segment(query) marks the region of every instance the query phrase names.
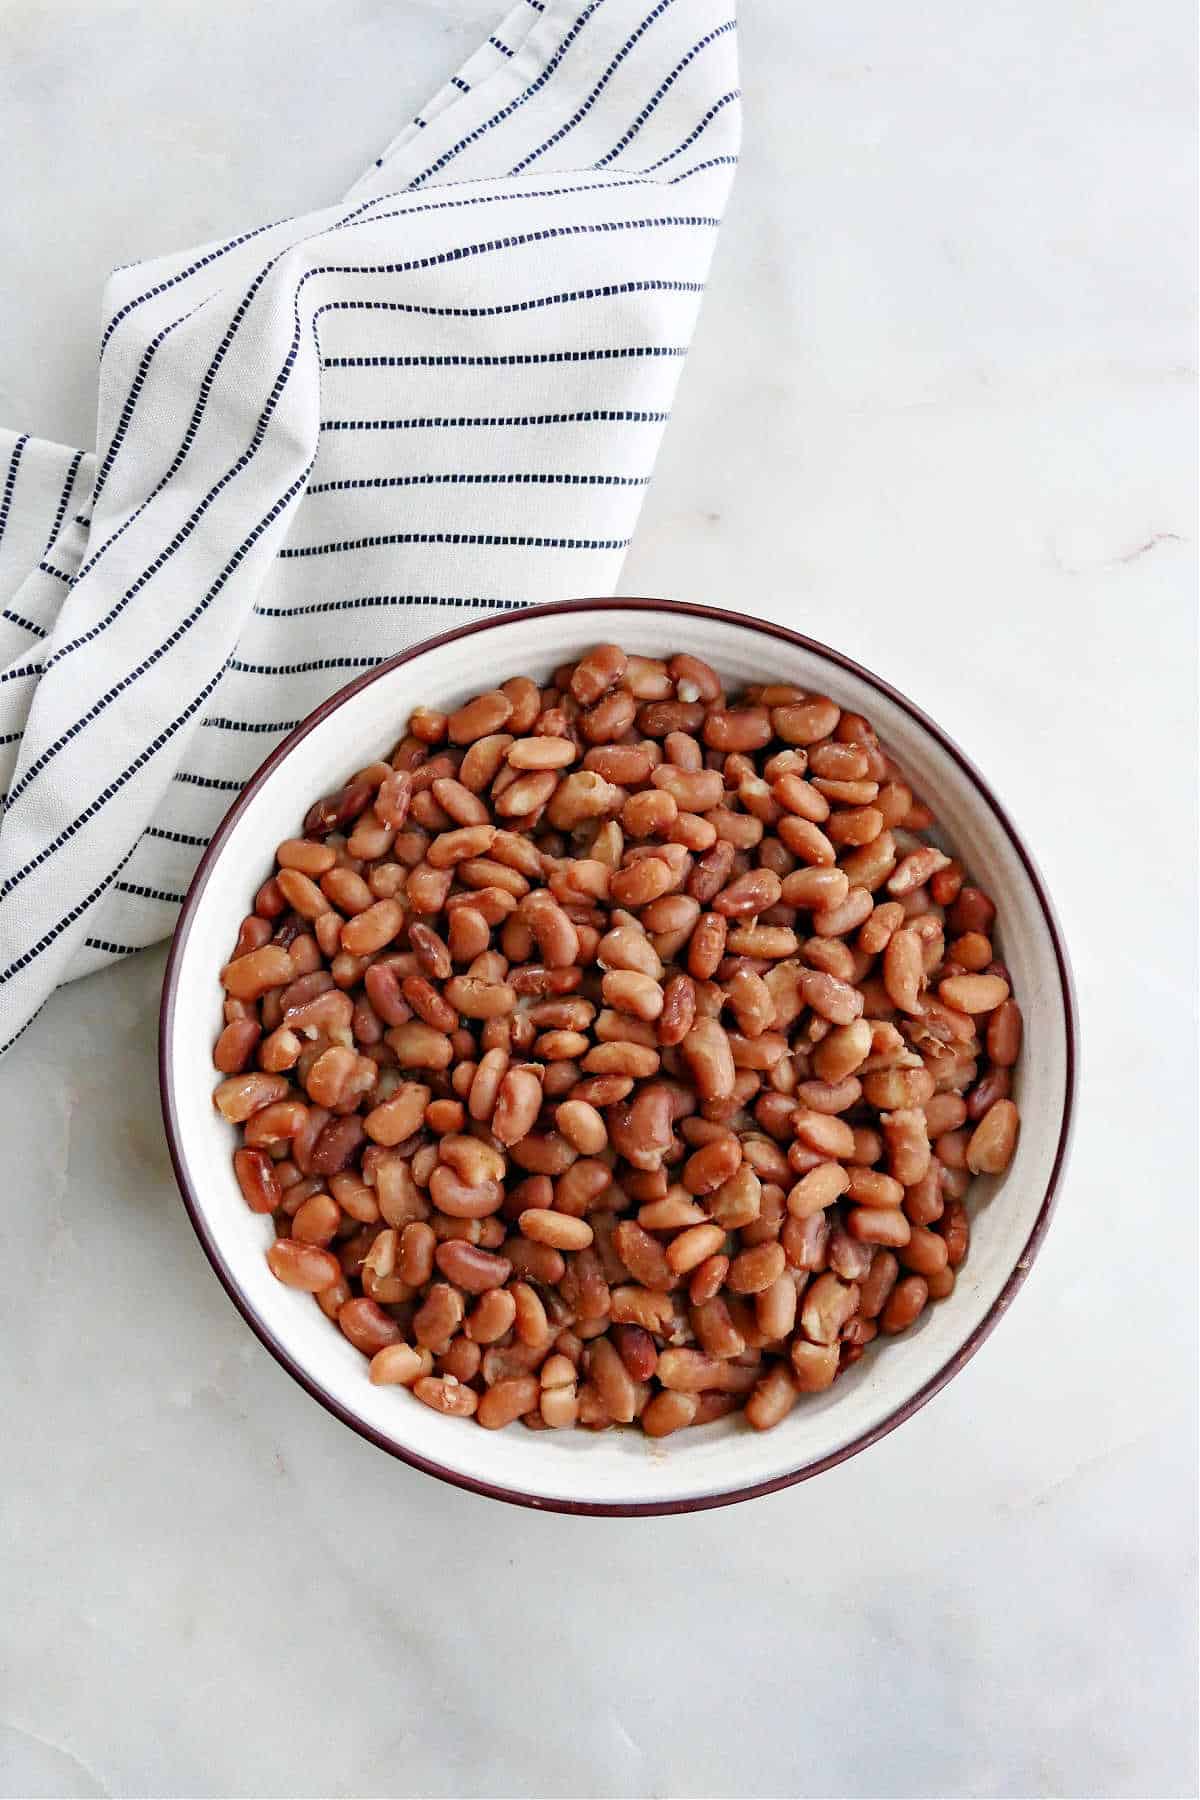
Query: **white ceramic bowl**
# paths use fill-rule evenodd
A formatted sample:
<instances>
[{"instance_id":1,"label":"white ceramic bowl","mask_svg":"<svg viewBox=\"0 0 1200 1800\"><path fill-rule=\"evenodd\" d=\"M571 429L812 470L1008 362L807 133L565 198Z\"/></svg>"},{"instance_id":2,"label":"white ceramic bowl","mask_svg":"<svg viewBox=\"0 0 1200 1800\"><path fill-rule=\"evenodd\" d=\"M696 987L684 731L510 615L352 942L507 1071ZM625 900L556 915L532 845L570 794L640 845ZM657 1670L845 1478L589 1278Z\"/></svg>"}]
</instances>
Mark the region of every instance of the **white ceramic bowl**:
<instances>
[{"instance_id":1,"label":"white ceramic bowl","mask_svg":"<svg viewBox=\"0 0 1200 1800\"><path fill-rule=\"evenodd\" d=\"M178 925L164 986L159 1057L164 1117L179 1185L197 1233L221 1281L260 1340L316 1399L369 1440L421 1469L489 1496L562 1511L629 1514L689 1510L749 1497L811 1476L872 1443L923 1404L962 1366L1009 1305L1043 1237L1067 1150L1074 1087L1075 1025L1068 963L1043 883L1013 826L964 755L904 697L840 654L779 627L703 607L648 600L592 600L507 614L451 632L376 668L323 705L270 757L228 813L196 873ZM1017 1153L1007 1175L972 1188L972 1246L950 1301L930 1307L912 1331L875 1346L826 1393L804 1398L778 1429L757 1435L736 1415L658 1443L635 1431L487 1432L430 1411L403 1389L369 1385L364 1360L307 1296L278 1284L264 1261L272 1222L247 1210L231 1170L234 1131L213 1109L211 1049L221 1015L217 976L256 886L271 872L274 844L299 825L312 800L394 745L410 709L420 702L450 709L483 687L524 672L547 678L553 667L605 639L654 657L685 648L715 665L731 689L767 677L830 693L844 707L867 714L920 793L935 805L946 841L998 905L1000 947L1025 1015L1025 1042L1015 1086L1023 1121Z\"/></svg>"}]
</instances>

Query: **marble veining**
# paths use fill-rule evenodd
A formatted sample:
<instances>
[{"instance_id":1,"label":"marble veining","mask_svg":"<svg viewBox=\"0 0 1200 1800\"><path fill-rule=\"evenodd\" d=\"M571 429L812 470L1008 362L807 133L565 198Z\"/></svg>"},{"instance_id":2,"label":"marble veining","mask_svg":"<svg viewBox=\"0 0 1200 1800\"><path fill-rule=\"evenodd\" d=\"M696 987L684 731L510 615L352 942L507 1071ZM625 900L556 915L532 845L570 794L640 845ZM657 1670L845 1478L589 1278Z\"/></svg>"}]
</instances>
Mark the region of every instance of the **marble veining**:
<instances>
[{"instance_id":1,"label":"marble veining","mask_svg":"<svg viewBox=\"0 0 1200 1800\"><path fill-rule=\"evenodd\" d=\"M899 1433L818 1481L742 1509L626 1524L502 1510L384 1459L315 1406L255 1344L212 1277L177 1201L158 1123L154 1047L161 951L58 994L0 1070L7 1399L0 1505L0 1793L8 1795L1182 1795L1194 1789L1195 948L1190 775L1195 728L1194 194L1189 40L1182 8L1026 0L990 13L937 0L915 13L866 0L845 8L745 7L746 149L698 336L622 588L713 601L798 625L886 674L943 723L993 781L1040 858L1075 958L1085 1065L1074 1159L1048 1243L1012 1310L966 1371ZM73 13L14 0L0 82L16 186L0 227L0 406L5 422L82 444L94 413L94 320L105 267L334 196L493 23L487 0L367 0L349 12L302 0L132 10L113 0Z\"/></svg>"}]
</instances>

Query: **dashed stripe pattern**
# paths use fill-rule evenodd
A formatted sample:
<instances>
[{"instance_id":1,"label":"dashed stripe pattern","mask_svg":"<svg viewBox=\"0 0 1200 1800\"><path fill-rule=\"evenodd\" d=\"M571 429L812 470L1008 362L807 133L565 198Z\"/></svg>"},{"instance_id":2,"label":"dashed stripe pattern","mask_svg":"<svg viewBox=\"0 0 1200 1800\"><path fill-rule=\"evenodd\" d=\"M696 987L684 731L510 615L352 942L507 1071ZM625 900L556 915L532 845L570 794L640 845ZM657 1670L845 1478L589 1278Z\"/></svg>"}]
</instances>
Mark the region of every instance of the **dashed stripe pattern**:
<instances>
[{"instance_id":1,"label":"dashed stripe pattern","mask_svg":"<svg viewBox=\"0 0 1200 1800\"><path fill-rule=\"evenodd\" d=\"M737 154L736 38L728 0L520 0L473 57L416 115L337 207L256 227L218 244L116 271L104 296L102 401L95 458L7 433L0 437L0 1050L19 1038L57 983L124 957L168 933L198 858L261 758L345 680L462 618L616 586L686 356Z\"/></svg>"}]
</instances>

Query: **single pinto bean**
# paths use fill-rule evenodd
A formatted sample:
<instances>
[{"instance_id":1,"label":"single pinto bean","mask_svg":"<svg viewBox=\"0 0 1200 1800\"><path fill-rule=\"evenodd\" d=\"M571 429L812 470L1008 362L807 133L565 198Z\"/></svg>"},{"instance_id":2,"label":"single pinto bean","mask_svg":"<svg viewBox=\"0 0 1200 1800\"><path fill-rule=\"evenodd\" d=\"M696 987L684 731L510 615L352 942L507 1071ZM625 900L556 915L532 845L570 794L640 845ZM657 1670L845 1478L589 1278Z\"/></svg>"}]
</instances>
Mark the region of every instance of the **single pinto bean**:
<instances>
[{"instance_id":1,"label":"single pinto bean","mask_svg":"<svg viewBox=\"0 0 1200 1800\"><path fill-rule=\"evenodd\" d=\"M642 1414L640 1422L646 1435L653 1438L662 1438L693 1423L696 1419L699 1403L698 1395L662 1389L650 1400Z\"/></svg>"},{"instance_id":2,"label":"single pinto bean","mask_svg":"<svg viewBox=\"0 0 1200 1800\"><path fill-rule=\"evenodd\" d=\"M275 1211L281 1203L282 1194L275 1166L265 1151L243 1148L235 1152L233 1161L235 1174L244 1197L251 1211L259 1213L269 1213ZM299 1236L306 1237L302 1231Z\"/></svg>"},{"instance_id":3,"label":"single pinto bean","mask_svg":"<svg viewBox=\"0 0 1200 1800\"><path fill-rule=\"evenodd\" d=\"M465 1385L452 1375L443 1376L423 1376L417 1379L412 1389L417 1398L432 1409L447 1415L457 1417L470 1417L476 1414L479 1404L479 1397L471 1387Z\"/></svg>"},{"instance_id":4,"label":"single pinto bean","mask_svg":"<svg viewBox=\"0 0 1200 1800\"><path fill-rule=\"evenodd\" d=\"M949 865L950 858L934 847L925 846L903 858L887 882L888 892L898 899L910 894L922 886L935 874Z\"/></svg>"},{"instance_id":5,"label":"single pinto bean","mask_svg":"<svg viewBox=\"0 0 1200 1800\"><path fill-rule=\"evenodd\" d=\"M870 919L874 905L871 895L864 887L851 887L845 900L835 907L817 910L813 913L813 927L818 936L831 939L845 936L856 930Z\"/></svg>"},{"instance_id":6,"label":"single pinto bean","mask_svg":"<svg viewBox=\"0 0 1200 1800\"><path fill-rule=\"evenodd\" d=\"M968 1145L966 1159L968 1168L972 1173L1001 1174L1007 1169L1015 1148L1019 1127L1019 1115L1015 1104L1007 1099L999 1099L989 1108L976 1128Z\"/></svg>"},{"instance_id":7,"label":"single pinto bean","mask_svg":"<svg viewBox=\"0 0 1200 1800\"><path fill-rule=\"evenodd\" d=\"M680 1045L680 1051L691 1073L701 1097L706 1100L723 1098L733 1092L736 1071L727 1033L714 1018L698 1019Z\"/></svg>"},{"instance_id":8,"label":"single pinto bean","mask_svg":"<svg viewBox=\"0 0 1200 1800\"><path fill-rule=\"evenodd\" d=\"M805 746L814 745L831 735L841 716L840 708L826 697L814 697L807 700L775 706L771 714L772 723L776 736L788 744Z\"/></svg>"},{"instance_id":9,"label":"single pinto bean","mask_svg":"<svg viewBox=\"0 0 1200 1800\"><path fill-rule=\"evenodd\" d=\"M949 1006L967 1014L990 1013L1009 999L1009 986L1007 981L996 975L986 974L963 974L942 979L938 987L939 996Z\"/></svg>"},{"instance_id":10,"label":"single pinto bean","mask_svg":"<svg viewBox=\"0 0 1200 1800\"><path fill-rule=\"evenodd\" d=\"M847 1025L862 1015L864 1003L861 992L849 984L821 971L806 971L800 977L800 987L805 1003L833 1025Z\"/></svg>"},{"instance_id":11,"label":"single pinto bean","mask_svg":"<svg viewBox=\"0 0 1200 1800\"><path fill-rule=\"evenodd\" d=\"M875 1320L882 1311L899 1277L899 1265L896 1257L888 1249L878 1249L873 1256L870 1269L860 1285L860 1316L869 1320Z\"/></svg>"},{"instance_id":12,"label":"single pinto bean","mask_svg":"<svg viewBox=\"0 0 1200 1800\"><path fill-rule=\"evenodd\" d=\"M896 1283L883 1308L879 1320L880 1331L892 1336L906 1329L914 1322L926 1305L929 1295L929 1290L926 1280L919 1275L910 1275Z\"/></svg>"},{"instance_id":13,"label":"single pinto bean","mask_svg":"<svg viewBox=\"0 0 1200 1800\"><path fill-rule=\"evenodd\" d=\"M801 1323L806 1337L813 1343L830 1344L835 1342L842 1327L858 1309L860 1291L856 1283L845 1283L830 1271L816 1277L803 1296Z\"/></svg>"},{"instance_id":14,"label":"single pinto bean","mask_svg":"<svg viewBox=\"0 0 1200 1800\"><path fill-rule=\"evenodd\" d=\"M503 1286L511 1273L512 1265L507 1259L461 1241L449 1240L438 1245L435 1255L437 1266L449 1281L470 1294L480 1294Z\"/></svg>"},{"instance_id":15,"label":"single pinto bean","mask_svg":"<svg viewBox=\"0 0 1200 1800\"><path fill-rule=\"evenodd\" d=\"M240 1000L255 1000L272 989L285 986L293 979L294 969L291 957L285 948L271 943L232 960L221 970L221 980L228 994Z\"/></svg>"},{"instance_id":16,"label":"single pinto bean","mask_svg":"<svg viewBox=\"0 0 1200 1800\"><path fill-rule=\"evenodd\" d=\"M371 907L347 920L341 929L341 947L352 955L369 955L381 949L398 935L404 919L403 910L397 900L378 900Z\"/></svg>"},{"instance_id":17,"label":"single pinto bean","mask_svg":"<svg viewBox=\"0 0 1200 1800\"><path fill-rule=\"evenodd\" d=\"M711 748L725 753L754 751L762 748L770 741L772 730L771 716L763 706L753 706L735 709L712 706L706 714L703 729L704 742Z\"/></svg>"},{"instance_id":18,"label":"single pinto bean","mask_svg":"<svg viewBox=\"0 0 1200 1800\"><path fill-rule=\"evenodd\" d=\"M514 1144L529 1133L536 1121L542 1105L542 1087L536 1076L531 1071L512 1069L500 1081L492 1123L492 1130L501 1143L508 1145Z\"/></svg>"},{"instance_id":19,"label":"single pinto bean","mask_svg":"<svg viewBox=\"0 0 1200 1800\"><path fill-rule=\"evenodd\" d=\"M871 1053L872 1035L870 1023L862 1018L831 1030L816 1047L813 1056L813 1066L819 1078L823 1081L836 1084L859 1069Z\"/></svg>"},{"instance_id":20,"label":"single pinto bean","mask_svg":"<svg viewBox=\"0 0 1200 1800\"><path fill-rule=\"evenodd\" d=\"M758 1431L771 1429L780 1424L796 1403L799 1391L786 1364L777 1361L757 1383L745 1406L746 1422Z\"/></svg>"},{"instance_id":21,"label":"single pinto bean","mask_svg":"<svg viewBox=\"0 0 1200 1800\"><path fill-rule=\"evenodd\" d=\"M893 932L885 948L883 964L883 979L888 996L896 1007L911 1016L923 1012L922 993L925 983L924 963L922 942L916 932L910 929L901 929Z\"/></svg>"},{"instance_id":22,"label":"single pinto bean","mask_svg":"<svg viewBox=\"0 0 1200 1800\"><path fill-rule=\"evenodd\" d=\"M539 1405L540 1387L537 1377L531 1374L497 1381L478 1400L475 1415L477 1423L487 1429L500 1429L525 1414L531 1413Z\"/></svg>"},{"instance_id":23,"label":"single pinto bean","mask_svg":"<svg viewBox=\"0 0 1200 1800\"><path fill-rule=\"evenodd\" d=\"M478 696L451 714L447 721L447 734L452 744L470 744L481 738L497 732L508 722L513 712L513 703L501 690L492 690Z\"/></svg>"},{"instance_id":24,"label":"single pinto bean","mask_svg":"<svg viewBox=\"0 0 1200 1800\"><path fill-rule=\"evenodd\" d=\"M577 1251L593 1243L593 1229L585 1220L539 1208L530 1208L521 1213L518 1223L521 1232L527 1237L561 1251Z\"/></svg>"},{"instance_id":25,"label":"single pinto bean","mask_svg":"<svg viewBox=\"0 0 1200 1800\"><path fill-rule=\"evenodd\" d=\"M290 1089L285 1077L279 1074L252 1072L231 1076L221 1082L213 1093L214 1104L223 1117L233 1123L243 1123L256 1112L284 1098Z\"/></svg>"},{"instance_id":26,"label":"single pinto bean","mask_svg":"<svg viewBox=\"0 0 1200 1800\"><path fill-rule=\"evenodd\" d=\"M368 1372L369 1381L377 1385L395 1385L412 1386L416 1380L432 1375L433 1362L429 1352L418 1350L401 1341L380 1348L372 1357Z\"/></svg>"},{"instance_id":27,"label":"single pinto bean","mask_svg":"<svg viewBox=\"0 0 1200 1800\"><path fill-rule=\"evenodd\" d=\"M338 1309L337 1323L349 1341L366 1356L372 1357L388 1345L401 1343L403 1335L397 1322L374 1301L368 1298L356 1298L347 1301Z\"/></svg>"},{"instance_id":28,"label":"single pinto bean","mask_svg":"<svg viewBox=\"0 0 1200 1800\"><path fill-rule=\"evenodd\" d=\"M838 1345L812 1343L796 1337L790 1347L792 1380L798 1392L807 1393L823 1391L832 1385L838 1371L839 1363Z\"/></svg>"},{"instance_id":29,"label":"single pinto bean","mask_svg":"<svg viewBox=\"0 0 1200 1800\"><path fill-rule=\"evenodd\" d=\"M858 1205L850 1210L847 1220L847 1229L851 1236L865 1244L878 1244L893 1247L901 1247L908 1244L911 1233L910 1222L898 1207L872 1208Z\"/></svg>"},{"instance_id":30,"label":"single pinto bean","mask_svg":"<svg viewBox=\"0 0 1200 1800\"><path fill-rule=\"evenodd\" d=\"M794 1218L804 1219L822 1211L848 1190L849 1180L845 1170L838 1163L824 1162L809 1171L791 1188L787 1196L787 1210Z\"/></svg>"},{"instance_id":31,"label":"single pinto bean","mask_svg":"<svg viewBox=\"0 0 1200 1800\"><path fill-rule=\"evenodd\" d=\"M1014 1000L1006 999L996 1009L989 1020L986 1037L988 1055L992 1063L998 1067L1010 1068L1015 1064L1020 1052L1022 1033L1022 1016L1019 1006Z\"/></svg>"},{"instance_id":32,"label":"single pinto bean","mask_svg":"<svg viewBox=\"0 0 1200 1800\"><path fill-rule=\"evenodd\" d=\"M721 693L721 680L709 664L690 654L680 653L671 658L667 666L669 674L675 682L680 699L686 702L699 701L709 704L717 700Z\"/></svg>"},{"instance_id":33,"label":"single pinto bean","mask_svg":"<svg viewBox=\"0 0 1200 1800\"><path fill-rule=\"evenodd\" d=\"M217 1041L213 1054L213 1062L218 1071L227 1075L239 1074L246 1069L253 1055L263 1030L257 1019L245 1018L234 1018L224 1027Z\"/></svg>"},{"instance_id":34,"label":"single pinto bean","mask_svg":"<svg viewBox=\"0 0 1200 1800\"><path fill-rule=\"evenodd\" d=\"M667 1264L675 1274L680 1275L688 1272L720 1250L725 1240L725 1233L722 1227L710 1224L695 1224L680 1232L667 1248L666 1255Z\"/></svg>"},{"instance_id":35,"label":"single pinto bean","mask_svg":"<svg viewBox=\"0 0 1200 1800\"><path fill-rule=\"evenodd\" d=\"M684 1186L693 1196L711 1193L732 1177L740 1165L742 1158L742 1145L732 1132L716 1138L695 1152L687 1161L682 1176Z\"/></svg>"},{"instance_id":36,"label":"single pinto bean","mask_svg":"<svg viewBox=\"0 0 1200 1800\"><path fill-rule=\"evenodd\" d=\"M761 868L748 871L734 880L717 895L713 903L714 911L728 919L752 917L768 909L779 901L782 890L780 879L770 869Z\"/></svg>"},{"instance_id":37,"label":"single pinto bean","mask_svg":"<svg viewBox=\"0 0 1200 1800\"><path fill-rule=\"evenodd\" d=\"M920 1181L928 1169L931 1153L923 1110L919 1107L897 1109L884 1117L882 1123L883 1133L888 1149L890 1174L903 1185L908 1188Z\"/></svg>"},{"instance_id":38,"label":"single pinto bean","mask_svg":"<svg viewBox=\"0 0 1200 1800\"><path fill-rule=\"evenodd\" d=\"M662 987L652 976L629 970L611 970L602 977L602 991L605 1001L618 1011L628 1013L641 1020L651 1022L657 1019L663 1010L664 996Z\"/></svg>"},{"instance_id":39,"label":"single pinto bean","mask_svg":"<svg viewBox=\"0 0 1200 1800\"><path fill-rule=\"evenodd\" d=\"M613 1233L613 1244L618 1256L638 1284L644 1288L665 1292L675 1284L676 1272L668 1261L662 1245L633 1220L622 1220Z\"/></svg>"},{"instance_id":40,"label":"single pinto bean","mask_svg":"<svg viewBox=\"0 0 1200 1800\"><path fill-rule=\"evenodd\" d=\"M785 1252L778 1242L766 1242L742 1252L731 1261L727 1278L728 1286L735 1294L758 1295L769 1289L783 1277L786 1264Z\"/></svg>"},{"instance_id":41,"label":"single pinto bean","mask_svg":"<svg viewBox=\"0 0 1200 1800\"><path fill-rule=\"evenodd\" d=\"M588 652L576 665L570 677L570 692L579 706L591 706L622 680L628 666L625 652L616 644L604 643Z\"/></svg>"}]
</instances>

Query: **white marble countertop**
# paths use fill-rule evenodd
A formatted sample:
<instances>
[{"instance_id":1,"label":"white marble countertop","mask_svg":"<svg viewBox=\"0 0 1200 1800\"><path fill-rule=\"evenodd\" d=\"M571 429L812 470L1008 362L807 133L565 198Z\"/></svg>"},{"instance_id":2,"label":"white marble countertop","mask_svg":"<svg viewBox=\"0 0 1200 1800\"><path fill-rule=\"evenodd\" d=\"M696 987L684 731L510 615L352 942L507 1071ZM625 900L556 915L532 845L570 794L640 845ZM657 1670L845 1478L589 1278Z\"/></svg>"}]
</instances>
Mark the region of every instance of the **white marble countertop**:
<instances>
[{"instance_id":1,"label":"white marble countertop","mask_svg":"<svg viewBox=\"0 0 1200 1800\"><path fill-rule=\"evenodd\" d=\"M1194 609L1190 51L1182 7L1029 0L986 10L939 0L916 10L864 0L838 9L748 6L743 37L748 143L701 328L624 584L785 617L884 672L939 718L994 780L1038 854L1065 923L1078 977L1085 1054L1076 1151L1053 1232L1013 1312L959 1379L896 1435L815 1483L733 1510L642 1523L575 1520L496 1507L393 1464L317 1408L256 1345L212 1277L175 1194L159 1126L153 1054L161 952L60 992L0 1071L6 1413L0 1570L0 1792L6 1795L752 1796L1183 1795L1194 1793L1195 1142ZM489 0L307 0L71 6L9 0L0 83L11 191L0 229L0 418L46 435L88 441L99 287L108 265L332 198L493 22Z\"/></svg>"}]
</instances>

